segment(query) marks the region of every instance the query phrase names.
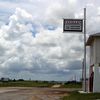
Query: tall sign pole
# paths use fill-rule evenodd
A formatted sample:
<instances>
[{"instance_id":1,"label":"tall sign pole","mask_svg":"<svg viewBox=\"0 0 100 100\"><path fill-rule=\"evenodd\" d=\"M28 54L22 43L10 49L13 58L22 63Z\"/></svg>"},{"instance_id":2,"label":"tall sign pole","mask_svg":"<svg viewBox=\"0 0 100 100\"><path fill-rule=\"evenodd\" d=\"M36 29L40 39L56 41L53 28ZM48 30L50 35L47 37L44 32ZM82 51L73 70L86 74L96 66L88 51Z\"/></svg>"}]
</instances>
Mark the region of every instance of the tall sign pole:
<instances>
[{"instance_id":1,"label":"tall sign pole","mask_svg":"<svg viewBox=\"0 0 100 100\"><path fill-rule=\"evenodd\" d=\"M84 8L84 90L86 93L86 8Z\"/></svg>"},{"instance_id":2,"label":"tall sign pole","mask_svg":"<svg viewBox=\"0 0 100 100\"><path fill-rule=\"evenodd\" d=\"M84 8L84 32L83 31L83 19L63 19L63 32L70 32L74 33L74 32L76 33L81 32L79 33L84 33L84 62L82 63L84 63L83 70L83 89L86 93L86 8Z\"/></svg>"}]
</instances>

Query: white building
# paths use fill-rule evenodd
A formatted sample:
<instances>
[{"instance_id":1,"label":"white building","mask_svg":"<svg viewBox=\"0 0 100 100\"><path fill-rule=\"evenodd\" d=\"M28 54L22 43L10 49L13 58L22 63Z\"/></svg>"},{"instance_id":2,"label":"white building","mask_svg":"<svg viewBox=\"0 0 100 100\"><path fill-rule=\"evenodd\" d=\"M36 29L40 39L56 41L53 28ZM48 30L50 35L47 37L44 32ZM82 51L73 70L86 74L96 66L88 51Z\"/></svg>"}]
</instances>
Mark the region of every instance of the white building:
<instances>
[{"instance_id":1,"label":"white building","mask_svg":"<svg viewBox=\"0 0 100 100\"><path fill-rule=\"evenodd\" d=\"M90 68L89 73L89 91L92 92L100 92L100 33L98 33L90 35L87 41L87 44L85 45L90 46L90 66L89 70Z\"/></svg>"}]
</instances>

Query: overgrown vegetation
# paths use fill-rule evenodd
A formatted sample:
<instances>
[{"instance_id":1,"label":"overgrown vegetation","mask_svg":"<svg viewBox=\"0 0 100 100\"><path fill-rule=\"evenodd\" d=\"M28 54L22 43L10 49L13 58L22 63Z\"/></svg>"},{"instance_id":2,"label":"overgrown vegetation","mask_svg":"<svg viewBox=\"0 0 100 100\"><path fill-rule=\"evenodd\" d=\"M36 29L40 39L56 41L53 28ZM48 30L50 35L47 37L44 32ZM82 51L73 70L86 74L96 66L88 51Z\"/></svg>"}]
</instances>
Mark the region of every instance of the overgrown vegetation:
<instances>
[{"instance_id":1,"label":"overgrown vegetation","mask_svg":"<svg viewBox=\"0 0 100 100\"><path fill-rule=\"evenodd\" d=\"M85 93L81 94L75 91L73 92L71 92L69 96L62 97L64 98L61 100L98 100L96 99L100 100L100 93Z\"/></svg>"},{"instance_id":2,"label":"overgrown vegetation","mask_svg":"<svg viewBox=\"0 0 100 100\"><path fill-rule=\"evenodd\" d=\"M54 84L52 83L50 83L46 81L9 81L5 82L0 82L0 87L50 87Z\"/></svg>"},{"instance_id":3,"label":"overgrown vegetation","mask_svg":"<svg viewBox=\"0 0 100 100\"><path fill-rule=\"evenodd\" d=\"M59 84L61 88L81 88L82 86L81 82L73 81L64 82L60 81L44 81L34 80L28 79L30 80L18 79L19 80L13 79L14 80L7 78L1 78L0 81L0 87L51 87L56 84L56 85Z\"/></svg>"},{"instance_id":4,"label":"overgrown vegetation","mask_svg":"<svg viewBox=\"0 0 100 100\"><path fill-rule=\"evenodd\" d=\"M82 82L79 82L74 81L70 82L67 82L60 87L69 88L82 88Z\"/></svg>"}]
</instances>

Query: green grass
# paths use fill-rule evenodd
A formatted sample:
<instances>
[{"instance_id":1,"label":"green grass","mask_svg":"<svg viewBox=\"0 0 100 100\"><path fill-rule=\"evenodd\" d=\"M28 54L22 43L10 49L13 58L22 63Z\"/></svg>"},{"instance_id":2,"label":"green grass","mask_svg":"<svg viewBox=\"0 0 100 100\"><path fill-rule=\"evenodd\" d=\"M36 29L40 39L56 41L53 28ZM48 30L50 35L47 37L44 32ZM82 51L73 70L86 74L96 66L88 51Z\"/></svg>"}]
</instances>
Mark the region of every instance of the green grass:
<instances>
[{"instance_id":1,"label":"green grass","mask_svg":"<svg viewBox=\"0 0 100 100\"><path fill-rule=\"evenodd\" d=\"M44 81L9 81L5 82L0 82L0 87L50 87L55 84L56 84L58 83ZM61 88L81 88L82 87L81 83L66 83L63 85L61 85Z\"/></svg>"},{"instance_id":2,"label":"green grass","mask_svg":"<svg viewBox=\"0 0 100 100\"><path fill-rule=\"evenodd\" d=\"M100 99L100 93L89 93L81 94L77 92L73 92L69 94L69 96L62 97L64 98L61 100L93 100Z\"/></svg>"},{"instance_id":3,"label":"green grass","mask_svg":"<svg viewBox=\"0 0 100 100\"><path fill-rule=\"evenodd\" d=\"M26 81L18 81L14 82L0 82L0 87L48 87L53 86L51 85L53 84L44 82L40 82Z\"/></svg>"},{"instance_id":4,"label":"green grass","mask_svg":"<svg viewBox=\"0 0 100 100\"><path fill-rule=\"evenodd\" d=\"M63 85L62 86L62 87L67 88L82 88L82 83L67 83Z\"/></svg>"}]
</instances>

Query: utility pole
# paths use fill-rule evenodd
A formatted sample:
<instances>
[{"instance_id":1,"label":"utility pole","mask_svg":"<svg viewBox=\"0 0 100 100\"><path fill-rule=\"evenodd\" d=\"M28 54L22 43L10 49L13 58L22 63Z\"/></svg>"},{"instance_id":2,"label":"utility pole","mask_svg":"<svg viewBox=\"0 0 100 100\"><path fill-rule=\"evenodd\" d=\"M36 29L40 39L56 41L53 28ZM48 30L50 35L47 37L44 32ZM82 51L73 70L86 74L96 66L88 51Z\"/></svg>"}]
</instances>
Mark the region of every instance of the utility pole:
<instances>
[{"instance_id":1,"label":"utility pole","mask_svg":"<svg viewBox=\"0 0 100 100\"><path fill-rule=\"evenodd\" d=\"M86 8L84 8L84 92L86 92Z\"/></svg>"},{"instance_id":2,"label":"utility pole","mask_svg":"<svg viewBox=\"0 0 100 100\"><path fill-rule=\"evenodd\" d=\"M82 61L82 90L84 90L84 58Z\"/></svg>"}]
</instances>

